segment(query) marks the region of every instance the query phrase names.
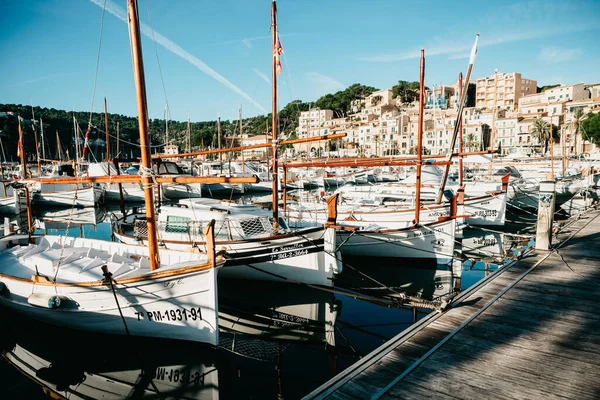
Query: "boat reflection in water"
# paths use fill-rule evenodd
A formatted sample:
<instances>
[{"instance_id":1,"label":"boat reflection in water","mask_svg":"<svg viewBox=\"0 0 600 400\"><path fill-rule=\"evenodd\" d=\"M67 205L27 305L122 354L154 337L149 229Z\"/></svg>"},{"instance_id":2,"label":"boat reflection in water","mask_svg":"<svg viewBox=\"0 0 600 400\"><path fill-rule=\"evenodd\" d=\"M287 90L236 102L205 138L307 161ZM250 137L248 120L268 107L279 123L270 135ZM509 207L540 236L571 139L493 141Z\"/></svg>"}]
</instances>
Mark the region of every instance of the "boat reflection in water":
<instances>
[{"instance_id":1,"label":"boat reflection in water","mask_svg":"<svg viewBox=\"0 0 600 400\"><path fill-rule=\"evenodd\" d=\"M353 266L354 268L345 268L344 272L336 282L338 286L354 291L374 296L393 296L406 295L427 300L435 300L450 296L455 292L455 287L460 291L460 279L462 275L462 269L460 263L453 267L453 264L438 264L433 260L424 259L412 263L403 265L400 259L397 268L392 268L388 265L369 265Z\"/></svg>"},{"instance_id":2,"label":"boat reflection in water","mask_svg":"<svg viewBox=\"0 0 600 400\"><path fill-rule=\"evenodd\" d=\"M4 358L17 369L42 387L45 393L54 398L86 399L93 398L135 398L146 397L206 399L218 399L218 375L215 363L215 350L199 343L93 334L80 332L45 324L6 312L2 312L3 325L9 328L3 332L2 346Z\"/></svg>"},{"instance_id":3,"label":"boat reflection in water","mask_svg":"<svg viewBox=\"0 0 600 400\"><path fill-rule=\"evenodd\" d=\"M162 339L146 339L87 333L48 325L0 309L3 329L2 347L5 359L21 372L43 387L46 393L67 398L135 398L144 397L210 399L227 398L298 398L334 375L338 364L334 328L340 302L336 300L334 294L296 285L277 284L266 282L224 281L219 286L221 343L217 348L191 342ZM358 358L358 353L343 357L339 365L345 368Z\"/></svg>"}]
</instances>

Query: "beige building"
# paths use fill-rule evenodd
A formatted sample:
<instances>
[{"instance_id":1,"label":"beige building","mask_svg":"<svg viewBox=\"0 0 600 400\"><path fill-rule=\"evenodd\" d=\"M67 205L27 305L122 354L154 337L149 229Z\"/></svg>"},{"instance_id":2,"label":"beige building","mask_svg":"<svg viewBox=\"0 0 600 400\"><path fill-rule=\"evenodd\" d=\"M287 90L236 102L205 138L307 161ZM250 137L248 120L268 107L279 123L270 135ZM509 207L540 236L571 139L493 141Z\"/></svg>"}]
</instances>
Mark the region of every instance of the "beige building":
<instances>
[{"instance_id":1,"label":"beige building","mask_svg":"<svg viewBox=\"0 0 600 400\"><path fill-rule=\"evenodd\" d=\"M308 111L301 112L299 119L299 123L298 138L304 138L317 135L321 135L323 133L319 133L333 117L333 111L326 109L311 109Z\"/></svg>"},{"instance_id":2,"label":"beige building","mask_svg":"<svg viewBox=\"0 0 600 400\"><path fill-rule=\"evenodd\" d=\"M537 81L523 78L520 73L501 73L496 70L494 74L484 78L478 79L476 83L476 107L482 109L494 109L492 108L514 110L518 105L518 99L527 95L535 94L537 90Z\"/></svg>"},{"instance_id":3,"label":"beige building","mask_svg":"<svg viewBox=\"0 0 600 400\"><path fill-rule=\"evenodd\" d=\"M578 101L588 99L590 96L590 90L583 83L557 87L545 90L543 92L529 95L523 97L518 100L519 105L519 109L521 112L524 108L541 103L557 103L569 101Z\"/></svg>"}]
</instances>

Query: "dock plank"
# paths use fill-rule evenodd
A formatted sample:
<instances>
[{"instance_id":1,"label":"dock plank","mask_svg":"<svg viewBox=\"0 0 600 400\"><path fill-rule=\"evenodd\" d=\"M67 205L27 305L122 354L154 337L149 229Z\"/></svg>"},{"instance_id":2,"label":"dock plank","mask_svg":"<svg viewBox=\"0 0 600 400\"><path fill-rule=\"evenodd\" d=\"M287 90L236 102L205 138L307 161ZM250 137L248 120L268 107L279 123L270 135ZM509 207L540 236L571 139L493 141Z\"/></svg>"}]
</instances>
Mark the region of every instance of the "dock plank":
<instances>
[{"instance_id":1,"label":"dock plank","mask_svg":"<svg viewBox=\"0 0 600 400\"><path fill-rule=\"evenodd\" d=\"M401 334L392 340L393 346L375 362L343 378L337 377L311 394L319 398L374 398L403 398L410 399L495 398L499 399L562 398L593 399L600 395L600 314L597 309L600 296L600 248L589 245L600 241L600 211L593 211L575 222L558 236L565 241L556 252L538 252L494 273L483 283L459 298L449 310L437 317L432 316L405 340Z\"/></svg>"}]
</instances>

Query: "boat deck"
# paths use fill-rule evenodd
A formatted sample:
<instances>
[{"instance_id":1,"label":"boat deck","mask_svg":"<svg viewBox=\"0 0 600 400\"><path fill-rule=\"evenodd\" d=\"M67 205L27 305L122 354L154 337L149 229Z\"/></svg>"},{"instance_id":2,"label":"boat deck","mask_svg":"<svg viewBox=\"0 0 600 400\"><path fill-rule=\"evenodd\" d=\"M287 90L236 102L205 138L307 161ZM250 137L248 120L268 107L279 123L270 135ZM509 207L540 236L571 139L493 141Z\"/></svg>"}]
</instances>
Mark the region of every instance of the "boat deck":
<instances>
[{"instance_id":1,"label":"boat deck","mask_svg":"<svg viewBox=\"0 0 600 400\"><path fill-rule=\"evenodd\" d=\"M398 398L409 399L500 398L506 399L539 398L562 398L597 399L600 392L600 316L598 309L600 278L600 247L600 211L592 211L575 222L559 235L560 242L552 252L536 252L504 269L499 270L463 293L449 310L442 314L431 314L395 337L331 380L309 394L307 398L358 399Z\"/></svg>"}]
</instances>

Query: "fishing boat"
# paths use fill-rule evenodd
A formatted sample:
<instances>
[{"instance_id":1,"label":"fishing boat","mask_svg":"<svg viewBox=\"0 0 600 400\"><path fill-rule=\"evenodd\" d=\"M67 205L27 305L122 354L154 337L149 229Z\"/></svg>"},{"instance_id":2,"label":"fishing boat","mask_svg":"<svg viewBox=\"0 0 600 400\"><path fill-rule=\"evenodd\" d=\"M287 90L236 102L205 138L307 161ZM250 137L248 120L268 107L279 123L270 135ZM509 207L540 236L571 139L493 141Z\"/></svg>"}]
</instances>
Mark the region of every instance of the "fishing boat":
<instances>
[{"instance_id":1,"label":"fishing boat","mask_svg":"<svg viewBox=\"0 0 600 400\"><path fill-rule=\"evenodd\" d=\"M218 333L214 326L216 319L216 268L223 264L209 262L197 254L164 250L158 254L164 262L160 269L151 271L148 249L144 248L99 240L52 236L10 235L0 239L0 305L23 315L46 322L86 331L101 331L106 333L150 337L163 337L204 342L216 345L218 341Z\"/></svg>"},{"instance_id":2,"label":"fishing boat","mask_svg":"<svg viewBox=\"0 0 600 400\"><path fill-rule=\"evenodd\" d=\"M0 239L0 305L23 315L53 324L71 327L78 330L133 336L187 340L216 345L218 340L216 269L223 265L223 260L217 260L214 253L213 224L208 224L205 231L207 242L206 254L160 250L156 238L152 175L147 173L141 177L144 186L148 235L148 248L90 239L55 236L34 236L30 228L28 235L8 235ZM128 16L139 116L140 145L143 171L151 171L147 108L137 1L128 0ZM21 151L21 161L25 166L25 151ZM76 178L82 181L94 182L93 178Z\"/></svg>"},{"instance_id":3,"label":"fishing boat","mask_svg":"<svg viewBox=\"0 0 600 400\"><path fill-rule=\"evenodd\" d=\"M104 190L104 200L107 202L119 202L122 196L128 202L144 202L144 190L141 183L121 183L121 184L110 182L99 184ZM116 170L115 166L106 162L99 162L95 163L90 163L87 174L89 177L108 176L116 176L120 173Z\"/></svg>"},{"instance_id":4,"label":"fishing boat","mask_svg":"<svg viewBox=\"0 0 600 400\"><path fill-rule=\"evenodd\" d=\"M415 208L411 203L405 204L355 204L341 204L338 208L338 220L352 226L363 227L373 224L377 224L382 228L393 229L409 227L413 224ZM465 222L470 225L489 226L503 226L505 221L508 177L506 177L502 190L481 196L462 199L458 214L465 216ZM291 227L309 226L324 223L327 219L327 205L320 200L319 202L296 202L287 206L286 217ZM450 217L451 206L450 202L441 204L423 204L420 210L422 221L427 222L437 221L441 217Z\"/></svg>"},{"instance_id":5,"label":"fishing boat","mask_svg":"<svg viewBox=\"0 0 600 400\"><path fill-rule=\"evenodd\" d=\"M219 276L246 279L283 281L289 279L309 284L332 286L335 275L341 273L342 267L340 255L335 252L335 229L321 226L290 231L282 217L275 223L270 211L257 206L210 199L195 199L172 206L162 206L157 214L157 227L160 239L160 245L167 249L184 250L204 247L206 239L201 229L211 220L216 220L215 231L216 245L227 260L227 267L220 270ZM113 221L113 231L116 238L123 243L141 246L145 246L148 240L146 225L145 214L135 213Z\"/></svg>"},{"instance_id":6,"label":"fishing boat","mask_svg":"<svg viewBox=\"0 0 600 400\"><path fill-rule=\"evenodd\" d=\"M55 164L48 176L41 177L31 181L32 193L32 199L36 204L54 207L69 207L74 206L79 208L86 207L93 207L99 203L104 194L104 188L97 184L74 184L70 183L56 184L48 181L56 178L66 176L75 177L75 170L72 164Z\"/></svg>"}]
</instances>

